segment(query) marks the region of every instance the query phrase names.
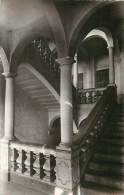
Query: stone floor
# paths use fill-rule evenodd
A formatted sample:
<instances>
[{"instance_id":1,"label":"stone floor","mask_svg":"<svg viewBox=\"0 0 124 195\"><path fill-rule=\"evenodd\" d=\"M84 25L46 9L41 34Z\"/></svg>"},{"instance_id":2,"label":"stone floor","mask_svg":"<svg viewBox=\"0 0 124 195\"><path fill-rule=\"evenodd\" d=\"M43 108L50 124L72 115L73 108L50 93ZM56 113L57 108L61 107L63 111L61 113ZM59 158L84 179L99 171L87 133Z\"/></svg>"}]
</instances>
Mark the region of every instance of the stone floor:
<instances>
[{"instance_id":1,"label":"stone floor","mask_svg":"<svg viewBox=\"0 0 124 195\"><path fill-rule=\"evenodd\" d=\"M43 192L39 191L38 191L31 189L32 186L29 188L28 189L22 185L17 184L13 183L5 184L6 183L1 183L0 186L0 195L53 195L53 193L50 193L49 187L44 191ZM68 193L63 192L61 189L56 188L54 194L55 195L124 195L124 192L108 192L106 191L102 192L100 191L81 188L80 189L80 185L77 190L73 193L70 192Z\"/></svg>"}]
</instances>

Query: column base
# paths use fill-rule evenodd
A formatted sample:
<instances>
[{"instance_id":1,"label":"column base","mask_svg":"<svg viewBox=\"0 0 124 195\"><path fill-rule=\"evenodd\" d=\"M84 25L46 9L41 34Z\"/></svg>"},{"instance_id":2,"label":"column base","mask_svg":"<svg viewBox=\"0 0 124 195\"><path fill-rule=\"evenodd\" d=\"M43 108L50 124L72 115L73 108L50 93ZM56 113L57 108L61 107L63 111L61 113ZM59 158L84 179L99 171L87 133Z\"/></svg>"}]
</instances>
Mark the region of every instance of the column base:
<instances>
[{"instance_id":1,"label":"column base","mask_svg":"<svg viewBox=\"0 0 124 195\"><path fill-rule=\"evenodd\" d=\"M9 181L9 174L10 176L9 171L10 173L9 168L9 140L8 140L4 138L0 140L0 181L7 182Z\"/></svg>"},{"instance_id":2,"label":"column base","mask_svg":"<svg viewBox=\"0 0 124 195\"><path fill-rule=\"evenodd\" d=\"M1 140L0 138L0 180L4 182L8 182L10 179L10 171L9 162L10 154L9 147L10 141L16 141L17 139L16 137L12 137L10 140L10 137L8 137L4 136Z\"/></svg>"},{"instance_id":3,"label":"column base","mask_svg":"<svg viewBox=\"0 0 124 195\"><path fill-rule=\"evenodd\" d=\"M79 151L77 148L76 150L71 147L68 147L68 145L61 143L56 149L56 183L57 187L62 188L65 190L71 190L75 188L79 184L80 180L80 176L79 157Z\"/></svg>"}]
</instances>

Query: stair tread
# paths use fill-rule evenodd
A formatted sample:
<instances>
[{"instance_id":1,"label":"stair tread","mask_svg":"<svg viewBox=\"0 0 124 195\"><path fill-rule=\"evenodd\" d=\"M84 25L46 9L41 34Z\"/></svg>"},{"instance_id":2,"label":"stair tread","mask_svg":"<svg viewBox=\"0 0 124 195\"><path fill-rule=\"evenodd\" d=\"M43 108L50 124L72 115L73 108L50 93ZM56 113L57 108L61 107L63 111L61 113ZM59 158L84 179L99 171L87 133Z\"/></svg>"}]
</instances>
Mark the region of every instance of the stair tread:
<instances>
[{"instance_id":1,"label":"stair tread","mask_svg":"<svg viewBox=\"0 0 124 195\"><path fill-rule=\"evenodd\" d=\"M115 193L114 192L117 194L118 192L122 192L122 190L120 189L118 189L113 186L114 187L103 185L104 184L100 184L90 181L84 181L81 183L84 188L92 189L102 192L106 192L104 193L109 192Z\"/></svg>"},{"instance_id":2,"label":"stair tread","mask_svg":"<svg viewBox=\"0 0 124 195\"><path fill-rule=\"evenodd\" d=\"M91 175L97 176L110 178L114 180L122 181L123 180L124 182L124 175L122 174L118 174L114 172L113 173L111 172L101 171L90 169L88 169L86 173L86 174Z\"/></svg>"},{"instance_id":3,"label":"stair tread","mask_svg":"<svg viewBox=\"0 0 124 195\"><path fill-rule=\"evenodd\" d=\"M120 189L124 189L124 110L122 105L117 105L117 109L113 112L107 124L96 145L93 156L88 166L84 176L83 184L90 183L93 187L94 183L96 185L108 187L114 189L112 188Z\"/></svg>"},{"instance_id":4,"label":"stair tread","mask_svg":"<svg viewBox=\"0 0 124 195\"><path fill-rule=\"evenodd\" d=\"M114 139L116 140L112 139L101 139L100 141L106 144L106 143L110 145L117 145L124 146L124 140L120 140Z\"/></svg>"},{"instance_id":5,"label":"stair tread","mask_svg":"<svg viewBox=\"0 0 124 195\"><path fill-rule=\"evenodd\" d=\"M124 180L120 179L116 178L118 177L114 178L109 177L94 175L86 174L85 177L85 182L90 182L88 181L95 183L99 185L107 186L115 189L124 189Z\"/></svg>"},{"instance_id":6,"label":"stair tread","mask_svg":"<svg viewBox=\"0 0 124 195\"><path fill-rule=\"evenodd\" d=\"M106 174L104 175L108 174L107 175L109 174L110 177L110 175L119 176L123 176L124 178L124 165L117 164L111 163L112 164L104 163L100 164L97 162L91 162L89 166L88 170L92 170L100 172Z\"/></svg>"},{"instance_id":7,"label":"stair tread","mask_svg":"<svg viewBox=\"0 0 124 195\"><path fill-rule=\"evenodd\" d=\"M109 163L113 163L111 162L117 163L124 164L124 156L123 156L119 154L109 154L95 153L93 157L94 160L99 161L103 161Z\"/></svg>"}]
</instances>

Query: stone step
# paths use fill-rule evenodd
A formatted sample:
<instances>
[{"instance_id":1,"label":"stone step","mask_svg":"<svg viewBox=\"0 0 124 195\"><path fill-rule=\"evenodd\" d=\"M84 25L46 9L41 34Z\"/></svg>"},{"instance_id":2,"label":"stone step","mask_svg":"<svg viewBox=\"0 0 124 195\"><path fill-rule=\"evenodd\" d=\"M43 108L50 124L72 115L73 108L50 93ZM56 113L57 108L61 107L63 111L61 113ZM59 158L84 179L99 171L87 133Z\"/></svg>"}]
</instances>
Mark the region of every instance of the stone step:
<instances>
[{"instance_id":1,"label":"stone step","mask_svg":"<svg viewBox=\"0 0 124 195\"><path fill-rule=\"evenodd\" d=\"M85 176L85 182L92 182L96 184L104 185L104 186L116 189L122 189L123 191L124 187L124 180L121 179L123 178L120 179L116 177L112 177L114 178L107 176L103 176L95 174L93 175L89 173L86 173Z\"/></svg>"},{"instance_id":2,"label":"stone step","mask_svg":"<svg viewBox=\"0 0 124 195\"><path fill-rule=\"evenodd\" d=\"M119 126L124 127L124 122L122 121L110 121L109 125L112 126L119 127L121 127Z\"/></svg>"},{"instance_id":3,"label":"stone step","mask_svg":"<svg viewBox=\"0 0 124 195\"><path fill-rule=\"evenodd\" d=\"M124 131L106 131L104 132L103 132L102 136L108 138L123 138L124 140Z\"/></svg>"},{"instance_id":4,"label":"stone step","mask_svg":"<svg viewBox=\"0 0 124 195\"><path fill-rule=\"evenodd\" d=\"M114 138L116 139L112 138L114 139L106 138L100 138L100 140L99 141L104 143L107 144L111 144L109 145L113 144L111 145L117 145L124 146L124 139L122 138L123 139L119 138Z\"/></svg>"},{"instance_id":5,"label":"stone step","mask_svg":"<svg viewBox=\"0 0 124 195\"><path fill-rule=\"evenodd\" d=\"M114 131L118 132L119 131L124 132L124 127L122 126L112 125L108 125L105 130L106 131Z\"/></svg>"},{"instance_id":6,"label":"stone step","mask_svg":"<svg viewBox=\"0 0 124 195\"><path fill-rule=\"evenodd\" d=\"M81 182L81 183L83 187L83 188L87 188L89 189L87 190L92 189L99 193L100 192L102 192L103 195L103 193L106 194L106 192L111 194L112 192L112 195L119 195L119 194L122 195L122 192L121 194L119 193L123 191L121 190L123 189L118 189L113 186L113 187L102 185L104 184L100 184L90 181L85 181Z\"/></svg>"},{"instance_id":7,"label":"stone step","mask_svg":"<svg viewBox=\"0 0 124 195\"><path fill-rule=\"evenodd\" d=\"M108 175L109 173L109 177L111 174L111 176L115 175L113 176L123 176L124 178L124 165L115 163L116 164L112 163L106 163L104 162L100 163L96 161L97 162L92 162L90 163L88 168L89 170L93 170L101 173L102 171L103 175Z\"/></svg>"},{"instance_id":8,"label":"stone step","mask_svg":"<svg viewBox=\"0 0 124 195\"><path fill-rule=\"evenodd\" d=\"M124 121L124 115L113 115L112 117L111 115L110 121Z\"/></svg>"},{"instance_id":9,"label":"stone step","mask_svg":"<svg viewBox=\"0 0 124 195\"><path fill-rule=\"evenodd\" d=\"M120 155L124 154L124 146L117 145L119 146L115 145L111 145L107 144L106 145L103 143L99 143L99 147L96 147L95 151L98 152L105 154L113 154L111 153L118 154L122 154Z\"/></svg>"},{"instance_id":10,"label":"stone step","mask_svg":"<svg viewBox=\"0 0 124 195\"><path fill-rule=\"evenodd\" d=\"M99 152L95 153L93 158L96 162L98 160L106 162L110 162L124 164L124 156L123 156L119 154L110 154L98 153Z\"/></svg>"}]
</instances>

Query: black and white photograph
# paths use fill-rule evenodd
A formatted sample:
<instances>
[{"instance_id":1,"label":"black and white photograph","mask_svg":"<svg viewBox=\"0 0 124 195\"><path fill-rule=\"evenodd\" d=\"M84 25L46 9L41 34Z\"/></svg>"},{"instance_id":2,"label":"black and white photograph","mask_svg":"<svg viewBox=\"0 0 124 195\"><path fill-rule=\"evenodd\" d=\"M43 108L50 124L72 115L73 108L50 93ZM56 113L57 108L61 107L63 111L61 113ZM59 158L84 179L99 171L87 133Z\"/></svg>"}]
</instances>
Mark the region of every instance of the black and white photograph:
<instances>
[{"instance_id":1,"label":"black and white photograph","mask_svg":"<svg viewBox=\"0 0 124 195\"><path fill-rule=\"evenodd\" d=\"M0 0L0 195L124 195L124 0Z\"/></svg>"}]
</instances>

